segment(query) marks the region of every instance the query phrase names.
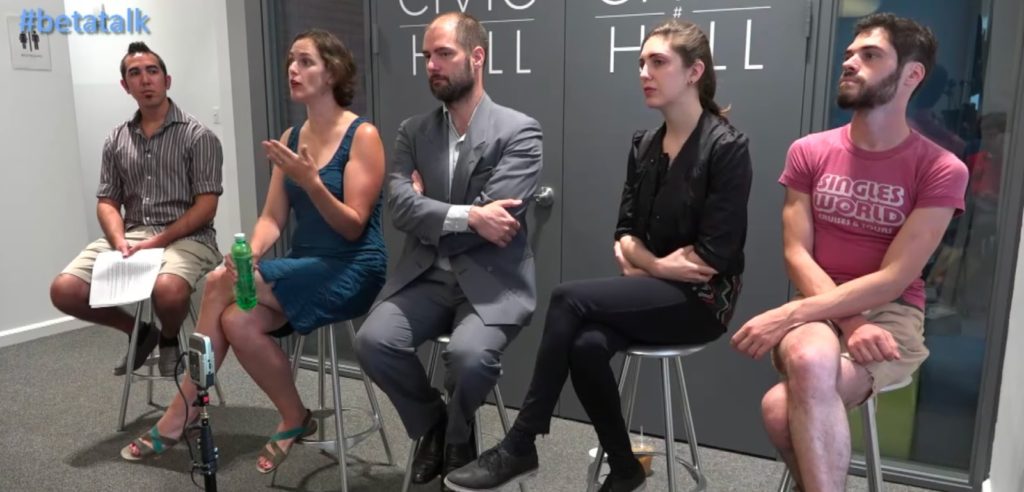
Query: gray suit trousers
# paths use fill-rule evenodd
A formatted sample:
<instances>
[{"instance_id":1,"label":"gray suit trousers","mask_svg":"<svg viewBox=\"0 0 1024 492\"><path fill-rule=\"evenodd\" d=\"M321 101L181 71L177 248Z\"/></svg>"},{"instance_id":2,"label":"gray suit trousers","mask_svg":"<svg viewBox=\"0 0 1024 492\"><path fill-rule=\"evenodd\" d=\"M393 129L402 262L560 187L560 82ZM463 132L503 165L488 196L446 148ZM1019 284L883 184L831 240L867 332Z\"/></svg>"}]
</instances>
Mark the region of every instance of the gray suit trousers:
<instances>
[{"instance_id":1,"label":"gray suit trousers","mask_svg":"<svg viewBox=\"0 0 1024 492\"><path fill-rule=\"evenodd\" d=\"M467 443L470 437L470 422L475 412L495 385L501 374L501 354L522 327L513 325L486 325L476 313L450 272L432 268L394 295L377 305L370 313L356 336L356 353L363 370L389 397L397 410L410 438L417 439L439 421L446 409L438 391L432 387L426 376L426 370L416 354L416 349L422 344L449 333L451 341L442 354L446 371L445 388L450 396L447 407L447 444Z\"/></svg>"}]
</instances>

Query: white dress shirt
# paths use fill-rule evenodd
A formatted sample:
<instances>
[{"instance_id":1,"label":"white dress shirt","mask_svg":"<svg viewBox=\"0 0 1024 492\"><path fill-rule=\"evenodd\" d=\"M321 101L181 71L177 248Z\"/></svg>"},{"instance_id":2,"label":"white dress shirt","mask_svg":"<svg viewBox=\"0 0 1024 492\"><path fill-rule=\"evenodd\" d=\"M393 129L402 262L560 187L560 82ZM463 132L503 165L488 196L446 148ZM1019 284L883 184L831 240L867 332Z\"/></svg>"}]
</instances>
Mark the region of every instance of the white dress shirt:
<instances>
[{"instance_id":1,"label":"white dress shirt","mask_svg":"<svg viewBox=\"0 0 1024 492\"><path fill-rule=\"evenodd\" d=\"M447 195L450 201L451 187L460 153L466 138L466 134L459 134L446 104L443 108L444 117L448 127L448 155L449 170L448 191ZM450 205L443 224L442 235L450 233L465 232L469 230L468 217L472 205ZM449 259L445 257L438 257L434 264L439 268L448 271L452 269ZM471 125L476 110L479 106L479 101L471 116L469 121ZM467 124L467 134L469 126Z\"/></svg>"}]
</instances>

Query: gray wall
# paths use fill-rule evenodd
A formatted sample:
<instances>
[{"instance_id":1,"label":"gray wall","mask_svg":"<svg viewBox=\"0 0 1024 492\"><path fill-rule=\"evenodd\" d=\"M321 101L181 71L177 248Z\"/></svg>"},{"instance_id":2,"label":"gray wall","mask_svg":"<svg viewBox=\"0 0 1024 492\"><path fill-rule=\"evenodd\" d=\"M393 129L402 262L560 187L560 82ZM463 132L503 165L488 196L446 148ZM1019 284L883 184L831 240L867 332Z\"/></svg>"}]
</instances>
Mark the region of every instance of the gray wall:
<instances>
[{"instance_id":1,"label":"gray wall","mask_svg":"<svg viewBox=\"0 0 1024 492\"><path fill-rule=\"evenodd\" d=\"M720 103L733 106L730 120L750 137L755 173L747 251L748 269L734 325L787 299L788 285L782 264L779 216L783 190L776 184L788 144L803 133L804 76L808 10L803 2L741 2L736 6L769 8L724 11L712 0L683 4L670 0L624 3L547 1L543 2L508 2L468 2L466 10L481 19L492 33L494 47L484 85L495 100L538 118L544 129L544 171L541 183L555 189L556 205L550 210L535 210L529 221L538 264L538 286L542 302L531 324L513 344L504 361L503 389L509 406L518 406L532 375L535 351L541 333L548 294L558 282L617 274L611 253L612 235L632 131L657 125L661 116L643 105L636 65L642 33L675 12L699 22L709 33L714 22ZM724 338L686 363L702 443L768 456L774 454L759 426L759 397L777 378L765 360L751 361L731 351ZM422 58L417 56L424 26L439 11L459 8L460 3L404 2L377 3L373 18L378 33L375 59L378 123L386 142L392 142L398 123L410 115L438 107L427 89ZM654 434L663 430L659 404L641 407L634 427ZM570 388L565 391L558 415L578 419L587 419ZM653 373L646 373L640 398L653 402L661 400ZM400 235L392 231L391 244L397 245Z\"/></svg>"},{"instance_id":2,"label":"gray wall","mask_svg":"<svg viewBox=\"0 0 1024 492\"><path fill-rule=\"evenodd\" d=\"M531 2L527 0L515 0L510 5L529 5L521 11L504 2L493 2L493 10L488 10L485 2L473 2L469 10L486 24L491 38L491 48L484 79L485 89L495 102L512 107L537 119L543 128L544 165L539 184L552 188L560 197L562 180L563 72L564 3L560 1ZM397 2L380 2L375 5L373 20L378 42L374 59L377 121L387 150L391 151L399 123L409 116L438 108L441 104L429 93L421 49L425 24L435 16L434 2L424 9L424 3L407 1L408 12ZM557 197L552 208L532 206L527 221L531 245L536 256L539 306L532 325L521 332L505 353L501 386L505 402L511 406L519 406L525 396L542 330L541 323L550 291L561 279L560 259L563 237L561 199ZM392 263L396 262L401 251L402 234L388 226L385 231ZM456 2L441 2L441 11L458 8Z\"/></svg>"},{"instance_id":3,"label":"gray wall","mask_svg":"<svg viewBox=\"0 0 1024 492\"><path fill-rule=\"evenodd\" d=\"M805 99L803 87L809 10L803 2L744 1L728 5L753 10L731 10L715 1L692 1L683 5L673 1L628 2L617 7L593 1L586 7L575 4L567 16L566 61L564 196L562 268L564 281L618 274L611 253L611 234L616 218L630 137L635 129L660 125L662 115L643 106L636 64L642 34L670 15L678 14L701 25L712 41L718 83L717 102L732 109L728 114L730 122L749 137L755 177L748 208L749 216L744 283L732 330L756 314L786 302L789 287L782 262L780 216L783 190L777 183L789 144L804 133L800 110ZM765 456L775 455L760 425L759 402L763 394L778 378L766 360L753 361L738 354L726 343L731 331L703 351L684 360L684 366L700 443ZM642 372L638 401L649 402L638 409L632 429L657 434L664 433L658 368L652 361ZM561 415L582 419L587 418L569 388L563 394ZM680 320L678 330L688 330L687 320ZM684 437L677 425L677 437Z\"/></svg>"}]
</instances>

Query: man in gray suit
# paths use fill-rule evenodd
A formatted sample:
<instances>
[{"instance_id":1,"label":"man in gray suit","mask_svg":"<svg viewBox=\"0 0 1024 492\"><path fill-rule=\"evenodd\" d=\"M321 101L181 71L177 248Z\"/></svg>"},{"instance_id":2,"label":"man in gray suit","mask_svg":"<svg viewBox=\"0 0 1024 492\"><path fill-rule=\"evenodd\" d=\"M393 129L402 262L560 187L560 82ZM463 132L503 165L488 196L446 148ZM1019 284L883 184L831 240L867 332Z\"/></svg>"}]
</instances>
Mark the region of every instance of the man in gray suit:
<instances>
[{"instance_id":1,"label":"man in gray suit","mask_svg":"<svg viewBox=\"0 0 1024 492\"><path fill-rule=\"evenodd\" d=\"M495 104L484 91L482 77L488 49L488 36L478 21L467 14L449 13L437 17L426 29L423 47L431 91L444 105L436 110L407 119L400 126L395 148L388 162L386 202L396 227L407 234L403 253L357 337L356 350L363 369L392 399L411 439L423 438L413 466L413 482L425 483L476 458L471 435L471 419L501 375L501 355L508 344L529 321L536 303L533 253L528 245L525 218L527 202L534 192L541 168L542 134L537 121L521 113ZM443 355L447 374L445 386L450 396L447 406L427 380L425 370L415 354L417 346L450 332L452 338Z\"/></svg>"}]
</instances>

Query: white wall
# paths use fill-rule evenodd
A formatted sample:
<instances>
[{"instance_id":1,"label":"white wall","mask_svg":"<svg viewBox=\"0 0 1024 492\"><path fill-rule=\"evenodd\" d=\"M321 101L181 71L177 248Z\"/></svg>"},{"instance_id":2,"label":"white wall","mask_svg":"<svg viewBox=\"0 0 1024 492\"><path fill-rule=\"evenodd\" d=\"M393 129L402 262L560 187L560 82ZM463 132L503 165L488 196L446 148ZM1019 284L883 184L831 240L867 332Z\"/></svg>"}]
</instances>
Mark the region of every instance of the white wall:
<instances>
[{"instance_id":1,"label":"white wall","mask_svg":"<svg viewBox=\"0 0 1024 492\"><path fill-rule=\"evenodd\" d=\"M10 61L6 17L18 15L28 4L22 1L0 0L3 40L0 45L0 145L3 149L4 184L0 197L0 228L4 237L0 244L0 346L21 341L31 332L45 331L49 333L82 326L80 322L65 317L50 305L48 289L51 280L88 241L86 220L94 217L94 208L85 208L80 183L82 174L80 166L68 42L65 36L49 36L52 71L33 71L13 70ZM34 0L30 6L51 11L63 10L62 0Z\"/></svg>"},{"instance_id":2,"label":"white wall","mask_svg":"<svg viewBox=\"0 0 1024 492\"><path fill-rule=\"evenodd\" d=\"M1024 351L1024 242L1022 242L1018 254L1013 292L1010 298L1010 311L997 415L992 452L989 489L994 492L1018 492L1024 489L1024 444L1024 359L1021 355ZM1020 147L1024 142L1018 142L1018 155L1021 151ZM1018 116L1017 123L1021 125L1023 118ZM1024 238L1024 226L1021 231Z\"/></svg>"},{"instance_id":3,"label":"white wall","mask_svg":"<svg viewBox=\"0 0 1024 492\"><path fill-rule=\"evenodd\" d=\"M996 423L991 457L990 478L985 489L994 492L1024 492L1024 436L1024 360L1021 356L1024 352L1024 243L1021 243L1018 255L1013 292L1009 299L1011 303ZM994 66L1014 66L1020 63L1021 34L1015 29L1024 8L1019 2L1003 1L994 2L996 10L992 16L992 33L989 65ZM985 92L984 113L1005 112L1013 116L1014 95L1018 88L1018 81L1013 77L989 77L985 82ZM1017 127L1024 123L1022 115L1008 118L1011 133L1021 134ZM1024 151L1024 142L1015 142L1018 157ZM1010 142L1010 132L1005 141Z\"/></svg>"},{"instance_id":4,"label":"white wall","mask_svg":"<svg viewBox=\"0 0 1024 492\"><path fill-rule=\"evenodd\" d=\"M1024 469L1021 465L1024 461L1024 386L1021 381L1024 376L1024 359L1021 355L1024 351L1024 244L1019 251L1015 279L1015 285L1011 300L1011 307L1009 319L1009 331L1007 336L999 402L992 454L992 461L990 474L991 488L992 492L1016 492L1024 490Z\"/></svg>"},{"instance_id":5,"label":"white wall","mask_svg":"<svg viewBox=\"0 0 1024 492\"><path fill-rule=\"evenodd\" d=\"M164 58L173 80L169 94L185 111L195 116L219 136L224 150L223 189L215 222L221 251L228 249L232 233L241 231L239 203L255 204L251 167L254 159L251 131L246 132L249 88L247 70L232 76L230 62L246 70L244 60L230 60L228 26L233 32L235 58L245 57L246 35L242 19L228 19L227 1L83 0L39 0L28 4L19 0L0 0L4 41L0 48L0 143L4 144L7 186L0 195L0 225L7 240L0 242L0 346L84 326L82 322L64 316L49 305L48 287L51 280L88 242L102 234L94 214L102 141L114 126L131 117L138 106L120 87L119 63L130 41L143 40ZM140 8L149 18L150 35L50 34L54 70L47 72L13 71L8 60L6 16L17 16L23 8L43 8L49 16L77 11L83 14L99 13L101 3L108 14L122 13L128 8ZM240 198L237 154L241 149L247 168ZM237 117L242 117L241 138L235 138ZM239 0L234 0L236 13L241 10Z\"/></svg>"},{"instance_id":6,"label":"white wall","mask_svg":"<svg viewBox=\"0 0 1024 492\"><path fill-rule=\"evenodd\" d=\"M66 0L65 7L68 12L99 13L101 3L108 14L123 13L129 8L140 8L150 19L148 26L152 34L132 35L69 35L75 106L78 117L78 139L80 143L82 176L81 191L87 207L93 205L99 174L103 140L113 127L131 117L137 108L135 101L120 87L119 63L131 41L142 40L163 58L173 81L168 94L182 110L196 117L219 136L224 150L223 182L224 192L220 199L215 223L221 252L227 249L231 235L240 230L238 180L234 116L228 58L226 7L224 1L184 0ZM97 222L91 219L88 224L90 235L99 237L101 231Z\"/></svg>"}]
</instances>

